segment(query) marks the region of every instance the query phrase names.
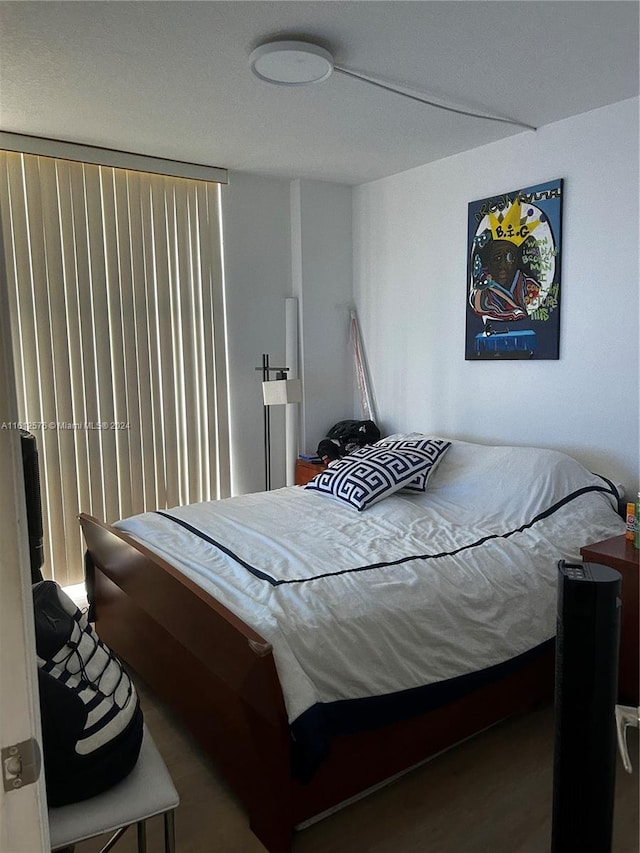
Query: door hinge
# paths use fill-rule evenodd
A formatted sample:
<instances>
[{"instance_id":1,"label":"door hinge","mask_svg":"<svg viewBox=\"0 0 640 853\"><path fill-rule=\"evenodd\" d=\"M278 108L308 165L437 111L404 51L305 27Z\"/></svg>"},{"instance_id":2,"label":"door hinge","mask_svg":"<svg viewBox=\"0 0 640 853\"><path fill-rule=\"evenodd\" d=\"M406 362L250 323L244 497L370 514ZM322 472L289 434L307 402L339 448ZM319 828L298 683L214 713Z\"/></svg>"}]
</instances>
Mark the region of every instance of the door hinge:
<instances>
[{"instance_id":1,"label":"door hinge","mask_svg":"<svg viewBox=\"0 0 640 853\"><path fill-rule=\"evenodd\" d=\"M3 773L4 790L8 792L15 790L37 781L40 775L41 767L41 752L37 740L31 739L1 749L1 758Z\"/></svg>"}]
</instances>

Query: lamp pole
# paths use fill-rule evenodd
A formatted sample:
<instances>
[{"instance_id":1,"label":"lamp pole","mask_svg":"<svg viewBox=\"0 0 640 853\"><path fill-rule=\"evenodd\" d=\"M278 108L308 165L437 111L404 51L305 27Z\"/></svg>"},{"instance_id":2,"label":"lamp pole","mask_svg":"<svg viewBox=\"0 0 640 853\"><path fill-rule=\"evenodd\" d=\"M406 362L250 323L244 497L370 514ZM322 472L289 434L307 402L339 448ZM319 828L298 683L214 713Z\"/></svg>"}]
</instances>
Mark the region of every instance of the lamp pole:
<instances>
[{"instance_id":1,"label":"lamp pole","mask_svg":"<svg viewBox=\"0 0 640 853\"><path fill-rule=\"evenodd\" d=\"M263 407L264 459L265 481L265 490L271 490L271 452L270 421L270 413L269 406L265 403ZM289 368L285 367L271 367L269 361L269 354L262 354L262 365L254 369L262 372L262 382L269 382L269 374L273 372L278 374L277 379L285 379Z\"/></svg>"},{"instance_id":2,"label":"lamp pole","mask_svg":"<svg viewBox=\"0 0 640 853\"><path fill-rule=\"evenodd\" d=\"M270 410L267 405L263 405L264 440L265 472L265 490L271 490L271 469L270 446ZM262 354L262 381L268 381L269 377L269 354Z\"/></svg>"}]
</instances>

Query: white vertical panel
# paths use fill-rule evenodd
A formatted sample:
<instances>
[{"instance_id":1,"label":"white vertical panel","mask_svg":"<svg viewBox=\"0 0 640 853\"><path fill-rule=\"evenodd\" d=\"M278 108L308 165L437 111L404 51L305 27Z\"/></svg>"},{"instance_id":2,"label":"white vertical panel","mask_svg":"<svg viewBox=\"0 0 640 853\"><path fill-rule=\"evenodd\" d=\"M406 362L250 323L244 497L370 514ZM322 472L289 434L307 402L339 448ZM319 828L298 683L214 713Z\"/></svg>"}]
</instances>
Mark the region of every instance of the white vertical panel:
<instances>
[{"instance_id":1,"label":"white vertical panel","mask_svg":"<svg viewBox=\"0 0 640 853\"><path fill-rule=\"evenodd\" d=\"M146 293L148 271L145 266L142 247L152 237L146 233L145 211L147 207L148 183L140 173L129 173L128 178L130 205L132 277L132 295L135 350L132 355L131 368L135 369L136 387L130 382L131 394L138 400L134 424L139 436L139 458L135 460L135 469L141 472L143 494L142 505L144 509L152 509L156 507L155 461L153 455L153 427L151 417L151 376L153 369L148 347L149 327Z\"/></svg>"},{"instance_id":2,"label":"white vertical panel","mask_svg":"<svg viewBox=\"0 0 640 853\"><path fill-rule=\"evenodd\" d=\"M111 387L113 403L113 421L120 423L127 422L126 388L123 335L124 317L122 276L128 274L128 254L125 246L123 259L118 226L120 215L119 205L122 201L118 194L114 170L104 170L102 186L102 207L106 233L111 238L105 241L105 254L109 285L107 292L108 308L108 331L112 382ZM114 506L110 510L109 519L119 518L130 513L130 478L128 429L113 430L116 474L116 483L113 495ZM126 194L123 207L126 212Z\"/></svg>"},{"instance_id":3,"label":"white vertical panel","mask_svg":"<svg viewBox=\"0 0 640 853\"><path fill-rule=\"evenodd\" d=\"M201 326L201 333L198 340L198 354L199 368L198 377L200 401L199 407L200 429L200 446L202 473L202 487L205 492L211 494L215 492L215 476L217 464L215 446L216 446L215 387L213 322L212 285L210 271L211 258L210 239L207 235L207 194L205 186L200 185L195 187L195 201L197 212L193 229L193 250L201 276L198 313Z\"/></svg>"},{"instance_id":4,"label":"white vertical panel","mask_svg":"<svg viewBox=\"0 0 640 853\"><path fill-rule=\"evenodd\" d=\"M124 516L131 514L136 508L144 505L144 496L142 464L142 451L138 373L138 364L136 348L136 323L131 321L135 317L134 306L134 283L136 275L143 269L144 254L141 202L136 184L131 185L128 173L116 169L114 175L115 195L117 208L116 217L116 236L119 260L119 281L121 312L120 344L122 349L122 367L117 370L114 381L122 381L119 392L124 398L124 409L120 409L122 420L127 423L126 442L121 449L128 454L121 462L121 511Z\"/></svg>"},{"instance_id":5,"label":"white vertical panel","mask_svg":"<svg viewBox=\"0 0 640 853\"><path fill-rule=\"evenodd\" d=\"M56 422L55 379L53 357L53 339L59 332L53 323L50 308L50 288L48 263L43 210L43 186L47 181L47 175L41 174L39 157L24 157L26 226L31 237L29 248L30 284L25 277L18 281L18 289L24 293L29 285L31 291L32 319L28 336L21 341L25 366L32 365L38 382L28 384L28 405L24 420L34 427L29 429L36 436L43 475L40 488L44 492L43 513L46 517L50 538L47 544L52 565L63 566L63 578L66 574L66 549L64 535L51 535L64 530L63 494L61 479L56 473L60 468ZM23 332L28 329L24 323Z\"/></svg>"},{"instance_id":6,"label":"white vertical panel","mask_svg":"<svg viewBox=\"0 0 640 853\"><path fill-rule=\"evenodd\" d=\"M66 296L64 288L63 250L59 225L59 185L55 161L41 157L39 164L39 172L42 197L42 223L47 272L47 294L49 306L51 374L51 387L54 400L42 409L48 419L55 422L56 429L47 431L47 450L51 455L44 469L44 477L49 480L48 495L58 493L60 519L56 525L62 529L63 535L52 538L55 562L63 566L66 574L73 563L73 557L81 540L77 519L77 478L72 475L75 470L75 445L74 430L62 428L73 421L70 351L66 329ZM64 546L64 559L61 553ZM58 471L66 475L61 477Z\"/></svg>"},{"instance_id":7,"label":"white vertical panel","mask_svg":"<svg viewBox=\"0 0 640 853\"><path fill-rule=\"evenodd\" d=\"M69 418L69 423L83 423L85 419L84 402L84 358L81 332L77 253L77 244L74 233L71 170L81 174L81 165L65 162L56 162L58 201L58 224L61 246L62 272L61 286L64 295L65 317L60 327L66 345L69 368L69 383L71 396ZM88 475L88 456L85 430L72 430L73 458L64 470L65 489L72 483L75 488L75 502L72 493L68 494L70 514L80 506L90 506L90 479ZM73 564L82 545L82 536L78 533L76 520L76 533L73 539L69 539L67 563L70 583L77 578L77 567ZM59 568L54 567L54 573L58 576ZM67 223L67 227L60 227L63 222Z\"/></svg>"},{"instance_id":8,"label":"white vertical panel","mask_svg":"<svg viewBox=\"0 0 640 853\"><path fill-rule=\"evenodd\" d=\"M113 389L109 332L109 306L108 299L109 283L105 247L114 240L114 233L107 233L103 216L102 181L103 173L102 167L86 165L85 170L85 191L90 270L89 275L92 337L94 362L92 380L95 385L95 411L90 419L93 428L87 430L93 453L99 452L101 463L101 479L96 484L93 495L94 504L92 510L101 517L110 520L117 516L117 472L114 431L108 428L102 429L98 425L111 424L114 420Z\"/></svg>"},{"instance_id":9,"label":"white vertical panel","mask_svg":"<svg viewBox=\"0 0 640 853\"><path fill-rule=\"evenodd\" d=\"M183 502L186 489L184 468L178 452L184 441L184 426L182 414L184 406L182 327L181 317L182 307L179 285L179 271L175 248L176 236L175 205L172 193L165 195L166 234L167 244L167 265L170 331L170 343L172 351L171 370L169 379L171 383L170 387L165 386L167 403L164 413L165 417L170 416L174 427L174 445L171 452L177 463L175 467L174 476L177 489L174 501L178 504Z\"/></svg>"},{"instance_id":10,"label":"white vertical panel","mask_svg":"<svg viewBox=\"0 0 640 853\"><path fill-rule=\"evenodd\" d=\"M91 250L92 246L97 250L99 235L90 233L90 225L87 207L87 179L91 187L96 185L91 179L92 175L86 173L83 167L74 163L70 171L71 183L71 202L73 222L73 239L76 255L76 280L75 285L77 289L82 372L76 379L79 407L79 423L87 424L97 422L99 412L96 362ZM80 465L78 476L86 477L89 493L89 511L103 517L104 511L102 490L103 478L102 457L99 438L96 430L80 429L83 455L78 453Z\"/></svg>"},{"instance_id":11,"label":"white vertical panel","mask_svg":"<svg viewBox=\"0 0 640 853\"><path fill-rule=\"evenodd\" d=\"M201 239L201 244L207 251L207 260L204 266L207 270L208 286L211 296L211 332L208 340L212 341L208 354L210 383L208 387L209 411L213 409L215 430L211 432L211 459L215 458L215 479L212 484L216 493L223 497L229 496L231 488L229 411L226 333L226 312L222 250L221 187L210 182L206 187L206 207L201 210L200 223L206 223L206 236Z\"/></svg>"},{"instance_id":12,"label":"white vertical panel","mask_svg":"<svg viewBox=\"0 0 640 853\"><path fill-rule=\"evenodd\" d=\"M189 503L197 500L196 487L198 459L196 409L196 362L194 348L195 329L194 324L194 307L193 278L190 267L189 199L186 182L177 182L173 192L175 224L173 252L175 259L174 304L177 351L176 364L180 366L176 374L177 386L177 414L180 431L180 443L183 453L177 458L182 458L180 503ZM193 465L188 464L193 457Z\"/></svg>"},{"instance_id":13,"label":"white vertical panel","mask_svg":"<svg viewBox=\"0 0 640 853\"><path fill-rule=\"evenodd\" d=\"M179 482L177 465L169 463L177 453L178 442L173 390L175 386L174 369L174 345L172 327L172 305L171 288L172 282L166 202L164 189L157 181L151 184L151 207L153 230L148 239L153 256L153 274L155 283L158 318L158 342L157 367L160 378L161 400L153 423L160 422L162 426L164 454L163 462L164 468L165 499L168 506L173 506L179 503Z\"/></svg>"},{"instance_id":14,"label":"white vertical panel","mask_svg":"<svg viewBox=\"0 0 640 853\"><path fill-rule=\"evenodd\" d=\"M144 469L145 503L149 508L166 506L165 448L163 431L162 376L159 360L161 345L158 335L158 272L156 266L155 252L153 190L156 182L145 182L145 186L139 188L135 200L137 225L140 229L140 242L138 250L134 249L135 241L131 241L131 253L136 255L137 261L135 268L135 289L143 288L145 298L146 335L142 336L137 329L136 364L141 360L150 366L148 388L149 392L148 407L138 397L138 407L133 421L129 419L129 432L135 434L139 450L137 464ZM158 190L160 197L164 198L164 189L160 184ZM162 214L160 220L165 221Z\"/></svg>"},{"instance_id":15,"label":"white vertical panel","mask_svg":"<svg viewBox=\"0 0 640 853\"><path fill-rule=\"evenodd\" d=\"M298 300L294 298L285 298L285 366L289 367L288 379L298 378ZM285 422L285 446L286 484L290 486L295 484L295 466L298 453L298 431L299 405L289 403L286 407Z\"/></svg>"}]
</instances>

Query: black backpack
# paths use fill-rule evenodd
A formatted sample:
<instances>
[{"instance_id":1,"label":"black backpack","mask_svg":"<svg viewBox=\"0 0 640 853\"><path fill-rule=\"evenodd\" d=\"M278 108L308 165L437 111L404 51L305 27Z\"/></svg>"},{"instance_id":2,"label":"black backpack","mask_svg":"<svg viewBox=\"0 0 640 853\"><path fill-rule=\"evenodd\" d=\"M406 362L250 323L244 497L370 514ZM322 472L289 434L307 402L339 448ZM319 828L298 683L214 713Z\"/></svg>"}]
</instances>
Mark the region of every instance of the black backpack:
<instances>
[{"instance_id":1,"label":"black backpack","mask_svg":"<svg viewBox=\"0 0 640 853\"><path fill-rule=\"evenodd\" d=\"M86 799L101 793L124 778L136 765L143 737L143 715L135 688L118 659L98 637L85 616L55 582L46 580L32 585L33 594L44 763L48 804L55 807Z\"/></svg>"},{"instance_id":2,"label":"black backpack","mask_svg":"<svg viewBox=\"0 0 640 853\"><path fill-rule=\"evenodd\" d=\"M329 431L326 438L319 443L317 450L317 455L326 460L333 460L345 455L360 447L374 443L380 439L380 430L372 420L344 420L335 424Z\"/></svg>"}]
</instances>

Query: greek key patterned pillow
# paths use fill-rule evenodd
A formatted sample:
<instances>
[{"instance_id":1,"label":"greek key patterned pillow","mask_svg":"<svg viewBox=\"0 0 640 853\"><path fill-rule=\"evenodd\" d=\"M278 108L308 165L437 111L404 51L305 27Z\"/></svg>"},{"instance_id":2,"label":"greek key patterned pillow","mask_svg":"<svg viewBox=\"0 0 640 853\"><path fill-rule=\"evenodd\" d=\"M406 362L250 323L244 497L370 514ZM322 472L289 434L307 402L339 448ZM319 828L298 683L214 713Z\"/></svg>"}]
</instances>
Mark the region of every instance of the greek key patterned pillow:
<instances>
[{"instance_id":1,"label":"greek key patterned pillow","mask_svg":"<svg viewBox=\"0 0 640 853\"><path fill-rule=\"evenodd\" d=\"M434 448L408 448L396 449L369 444L334 462L324 471L315 476L304 488L326 494L347 503L361 511L404 487L432 466L438 457Z\"/></svg>"},{"instance_id":2,"label":"greek key patterned pillow","mask_svg":"<svg viewBox=\"0 0 640 853\"><path fill-rule=\"evenodd\" d=\"M420 437L391 440L383 439L375 443L375 447L384 447L395 450L419 450L428 454L432 461L431 465L421 472L402 489L405 491L422 492L426 491L427 481L451 445L450 441Z\"/></svg>"}]
</instances>

